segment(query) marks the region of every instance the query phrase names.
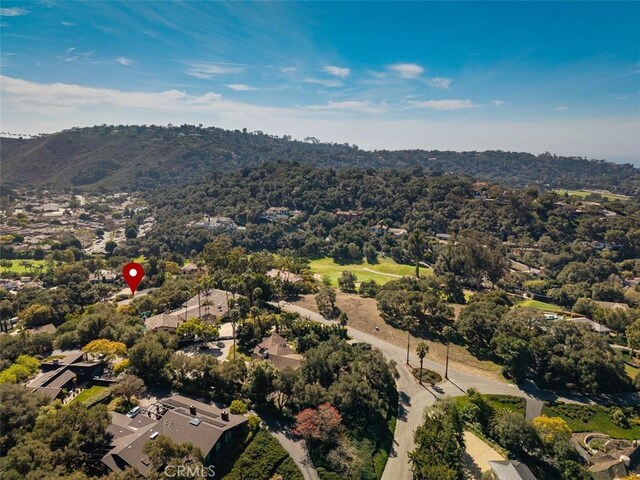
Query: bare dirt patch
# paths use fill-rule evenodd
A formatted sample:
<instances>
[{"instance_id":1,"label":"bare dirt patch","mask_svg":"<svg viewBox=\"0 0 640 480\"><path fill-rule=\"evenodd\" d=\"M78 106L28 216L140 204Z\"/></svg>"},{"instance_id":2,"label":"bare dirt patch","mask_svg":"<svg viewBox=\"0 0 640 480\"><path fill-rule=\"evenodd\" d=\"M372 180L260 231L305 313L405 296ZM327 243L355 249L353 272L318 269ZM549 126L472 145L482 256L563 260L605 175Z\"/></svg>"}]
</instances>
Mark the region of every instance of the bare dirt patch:
<instances>
[{"instance_id":1,"label":"bare dirt patch","mask_svg":"<svg viewBox=\"0 0 640 480\"><path fill-rule=\"evenodd\" d=\"M349 326L361 331L371 334L397 346L406 347L407 341L407 332L391 326L386 323L379 314L376 300L371 298L363 298L354 294L346 294L337 290L336 295L336 304L339 309L347 314L349 318ZM456 370L470 373L494 380L506 381L500 372L500 367L495 363L488 361L481 361L469 353L465 348L451 344L450 349L449 362L451 367ZM446 355L446 345L427 339L430 349L427 357L439 363L445 363ZM314 295L304 295L295 304L313 311L318 312ZM416 346L418 339L412 335L411 344ZM462 306L454 306L456 316Z\"/></svg>"}]
</instances>

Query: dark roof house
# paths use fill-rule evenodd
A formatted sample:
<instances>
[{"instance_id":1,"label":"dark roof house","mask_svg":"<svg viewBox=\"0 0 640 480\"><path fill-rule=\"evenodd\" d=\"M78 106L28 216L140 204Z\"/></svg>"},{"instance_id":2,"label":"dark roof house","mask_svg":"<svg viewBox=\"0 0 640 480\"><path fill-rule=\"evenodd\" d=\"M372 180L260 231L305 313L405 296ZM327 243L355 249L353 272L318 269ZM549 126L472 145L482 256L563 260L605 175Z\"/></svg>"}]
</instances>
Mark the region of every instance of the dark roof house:
<instances>
[{"instance_id":1,"label":"dark roof house","mask_svg":"<svg viewBox=\"0 0 640 480\"><path fill-rule=\"evenodd\" d=\"M223 456L231 443L242 438L242 427L248 420L240 415L233 415L214 406L178 395L174 395L160 400L151 408L133 418L114 412L108 430L112 435L112 448L102 459L102 463L112 471L121 472L130 467L135 467L143 476L148 476L152 470L151 462L144 452L144 444L148 441L152 441L161 434L180 444L190 442L201 450L207 464L211 464L214 460Z\"/></svg>"}]
</instances>

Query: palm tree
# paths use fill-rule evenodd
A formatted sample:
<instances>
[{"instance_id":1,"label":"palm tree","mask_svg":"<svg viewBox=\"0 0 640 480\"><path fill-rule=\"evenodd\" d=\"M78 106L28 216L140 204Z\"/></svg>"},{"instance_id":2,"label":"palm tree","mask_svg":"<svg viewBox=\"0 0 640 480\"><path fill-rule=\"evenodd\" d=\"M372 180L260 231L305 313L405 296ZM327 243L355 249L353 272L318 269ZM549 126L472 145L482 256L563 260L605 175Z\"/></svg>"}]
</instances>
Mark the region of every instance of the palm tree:
<instances>
[{"instance_id":1,"label":"palm tree","mask_svg":"<svg viewBox=\"0 0 640 480\"><path fill-rule=\"evenodd\" d=\"M420 274L420 261L424 253L425 236L423 232L418 230L414 230L408 237L407 242L407 248L409 252L415 261L416 277L419 278Z\"/></svg>"},{"instance_id":2,"label":"palm tree","mask_svg":"<svg viewBox=\"0 0 640 480\"><path fill-rule=\"evenodd\" d=\"M445 374L444 376L447 380L448 378L449 351L450 343L454 332L453 328L450 326L445 326L442 331L443 336L446 342L446 353Z\"/></svg>"},{"instance_id":3,"label":"palm tree","mask_svg":"<svg viewBox=\"0 0 640 480\"><path fill-rule=\"evenodd\" d=\"M236 357L236 323L239 317L239 311L235 308L229 311L229 318L230 318L232 322L233 338L233 358L235 361Z\"/></svg>"},{"instance_id":4,"label":"palm tree","mask_svg":"<svg viewBox=\"0 0 640 480\"><path fill-rule=\"evenodd\" d=\"M421 341L417 343L416 352L417 354L420 359L420 372L419 379L421 386L422 384L423 361L429 351L429 347L427 343L423 341Z\"/></svg>"}]
</instances>

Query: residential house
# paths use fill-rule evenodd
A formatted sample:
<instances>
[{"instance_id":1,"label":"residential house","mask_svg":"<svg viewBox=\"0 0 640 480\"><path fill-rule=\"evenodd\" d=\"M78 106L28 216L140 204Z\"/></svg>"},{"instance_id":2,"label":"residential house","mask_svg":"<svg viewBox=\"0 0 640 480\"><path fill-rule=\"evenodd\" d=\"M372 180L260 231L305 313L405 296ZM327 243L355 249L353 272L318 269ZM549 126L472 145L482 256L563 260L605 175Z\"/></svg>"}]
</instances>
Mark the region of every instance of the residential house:
<instances>
[{"instance_id":1,"label":"residential house","mask_svg":"<svg viewBox=\"0 0 640 480\"><path fill-rule=\"evenodd\" d=\"M364 214L364 210L361 209L344 211L339 209L340 210L337 210L335 214L338 218L347 220L349 221L358 218L362 217Z\"/></svg>"},{"instance_id":2,"label":"residential house","mask_svg":"<svg viewBox=\"0 0 640 480\"><path fill-rule=\"evenodd\" d=\"M214 217L208 215L201 221L194 225L206 228L212 230L219 230L227 232L235 231L239 228L237 224L229 217L222 217L218 216Z\"/></svg>"},{"instance_id":3,"label":"residential house","mask_svg":"<svg viewBox=\"0 0 640 480\"><path fill-rule=\"evenodd\" d=\"M56 358L49 360L45 360L41 363L42 373L26 385L34 392L40 392L53 399L64 397L65 392L80 383L101 375L104 369L104 361L89 361L86 352L76 351L62 353L63 358Z\"/></svg>"},{"instance_id":4,"label":"residential house","mask_svg":"<svg viewBox=\"0 0 640 480\"><path fill-rule=\"evenodd\" d=\"M170 312L166 312L151 316L145 320L145 324L147 331L163 331L171 333L175 333L176 329L185 321L194 318L200 317L207 320L215 320L224 318L228 313L229 310L227 300L233 295L231 292L215 289L209 291L193 297L183 304L183 308Z\"/></svg>"},{"instance_id":5,"label":"residential house","mask_svg":"<svg viewBox=\"0 0 640 480\"><path fill-rule=\"evenodd\" d=\"M119 473L130 467L135 467L145 478L153 472L150 458L144 452L145 443L153 441L160 435L168 437L176 443L181 444L189 442L202 451L205 465L214 465L218 461L228 456L236 444L242 441L245 435L245 425L247 420L244 416L231 414L215 406L201 402L179 395L173 395L159 401L132 418L112 411L112 419L108 431L112 434L111 449L102 458L102 462L109 470Z\"/></svg>"},{"instance_id":6,"label":"residential house","mask_svg":"<svg viewBox=\"0 0 640 480\"><path fill-rule=\"evenodd\" d=\"M279 278L282 282L294 284L303 281L303 277L299 275L285 270L275 269L270 269L266 274L266 276L272 279Z\"/></svg>"},{"instance_id":7,"label":"residential house","mask_svg":"<svg viewBox=\"0 0 640 480\"><path fill-rule=\"evenodd\" d=\"M286 220L292 217L300 216L302 212L298 210L292 210L287 207L269 207L264 213L261 218L272 222L282 220Z\"/></svg>"},{"instance_id":8,"label":"residential house","mask_svg":"<svg viewBox=\"0 0 640 480\"><path fill-rule=\"evenodd\" d=\"M608 336L613 331L607 327L596 322L586 317L579 317L575 318L567 318L564 320L575 323L585 324L591 327L595 332Z\"/></svg>"},{"instance_id":9,"label":"residential house","mask_svg":"<svg viewBox=\"0 0 640 480\"><path fill-rule=\"evenodd\" d=\"M495 480L537 480L529 468L523 462L512 460L508 460L504 461L490 461L488 462Z\"/></svg>"},{"instance_id":10,"label":"residential house","mask_svg":"<svg viewBox=\"0 0 640 480\"><path fill-rule=\"evenodd\" d=\"M303 359L302 355L296 353L292 348L288 346L286 340L274 331L270 336L263 338L261 342L255 347L252 355L252 359L257 360L265 360L270 362L279 370L284 370L287 366L295 370L299 368Z\"/></svg>"}]
</instances>

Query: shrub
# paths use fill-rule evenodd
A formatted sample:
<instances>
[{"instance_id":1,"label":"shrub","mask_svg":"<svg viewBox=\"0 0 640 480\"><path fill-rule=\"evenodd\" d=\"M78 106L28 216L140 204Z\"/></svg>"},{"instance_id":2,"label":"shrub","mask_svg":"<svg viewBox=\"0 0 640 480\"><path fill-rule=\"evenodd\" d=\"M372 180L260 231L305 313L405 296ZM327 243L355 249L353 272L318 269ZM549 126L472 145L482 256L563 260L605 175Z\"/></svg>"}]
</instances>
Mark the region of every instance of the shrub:
<instances>
[{"instance_id":1,"label":"shrub","mask_svg":"<svg viewBox=\"0 0 640 480\"><path fill-rule=\"evenodd\" d=\"M246 403L241 400L233 400L230 405L229 410L231 414L239 415L243 415L247 413L248 409Z\"/></svg>"},{"instance_id":2,"label":"shrub","mask_svg":"<svg viewBox=\"0 0 640 480\"><path fill-rule=\"evenodd\" d=\"M260 429L261 419L256 415L250 415L248 418L248 426L250 431L255 433L256 432Z\"/></svg>"}]
</instances>

